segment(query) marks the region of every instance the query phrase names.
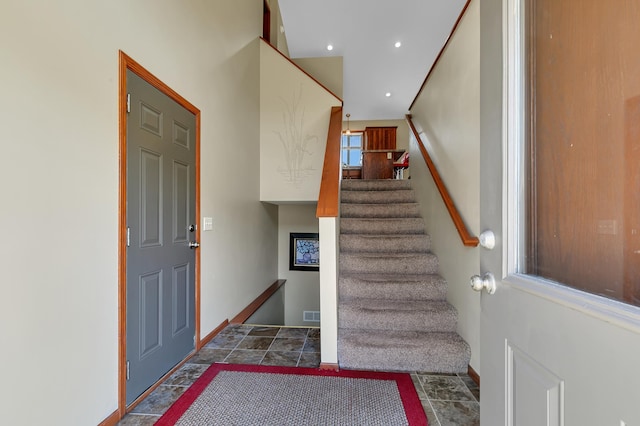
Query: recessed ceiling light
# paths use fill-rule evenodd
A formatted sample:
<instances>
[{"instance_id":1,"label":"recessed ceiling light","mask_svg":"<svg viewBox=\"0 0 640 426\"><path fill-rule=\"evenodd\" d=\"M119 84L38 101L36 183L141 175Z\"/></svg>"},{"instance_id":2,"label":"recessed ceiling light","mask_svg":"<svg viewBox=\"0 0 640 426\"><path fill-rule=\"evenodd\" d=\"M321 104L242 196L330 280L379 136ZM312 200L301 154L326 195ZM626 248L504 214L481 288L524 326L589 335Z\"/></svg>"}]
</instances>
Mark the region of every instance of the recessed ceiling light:
<instances>
[{"instance_id":1,"label":"recessed ceiling light","mask_svg":"<svg viewBox=\"0 0 640 426\"><path fill-rule=\"evenodd\" d=\"M386 97L390 97L391 95L390 91L389 93L388 91L385 95Z\"/></svg>"},{"instance_id":2,"label":"recessed ceiling light","mask_svg":"<svg viewBox=\"0 0 640 426\"><path fill-rule=\"evenodd\" d=\"M334 50L333 49L333 45L332 44L328 44L327 46L327 50L330 51Z\"/></svg>"},{"instance_id":3,"label":"recessed ceiling light","mask_svg":"<svg viewBox=\"0 0 640 426\"><path fill-rule=\"evenodd\" d=\"M397 48L401 47L402 43L399 41L398 41L393 45Z\"/></svg>"}]
</instances>

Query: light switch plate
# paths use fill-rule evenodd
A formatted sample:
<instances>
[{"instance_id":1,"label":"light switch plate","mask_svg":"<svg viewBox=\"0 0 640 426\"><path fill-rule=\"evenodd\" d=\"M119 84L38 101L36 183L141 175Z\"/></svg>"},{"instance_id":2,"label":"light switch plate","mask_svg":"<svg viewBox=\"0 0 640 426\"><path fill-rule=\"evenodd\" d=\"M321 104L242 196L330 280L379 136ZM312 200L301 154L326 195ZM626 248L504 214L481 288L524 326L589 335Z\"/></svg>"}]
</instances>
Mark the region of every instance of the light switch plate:
<instances>
[{"instance_id":1,"label":"light switch plate","mask_svg":"<svg viewBox=\"0 0 640 426\"><path fill-rule=\"evenodd\" d=\"M211 217L203 217L203 231L208 231L212 230L213 226L213 218Z\"/></svg>"}]
</instances>

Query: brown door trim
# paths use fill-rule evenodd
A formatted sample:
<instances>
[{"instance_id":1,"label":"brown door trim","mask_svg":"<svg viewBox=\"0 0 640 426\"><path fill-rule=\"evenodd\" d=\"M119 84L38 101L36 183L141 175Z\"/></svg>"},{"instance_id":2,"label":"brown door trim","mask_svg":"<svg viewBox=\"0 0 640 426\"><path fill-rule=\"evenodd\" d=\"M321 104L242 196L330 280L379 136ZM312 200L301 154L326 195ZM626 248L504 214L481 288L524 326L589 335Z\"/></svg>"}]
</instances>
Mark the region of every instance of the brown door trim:
<instances>
[{"instance_id":1,"label":"brown door trim","mask_svg":"<svg viewBox=\"0 0 640 426\"><path fill-rule=\"evenodd\" d=\"M130 70L195 115L196 121L196 181L195 185L196 199L196 207L195 216L199 221L200 215L200 151L201 119L200 110L123 52L119 50L119 84L118 107L119 129L119 197L118 246L118 296L119 302L118 327L118 412L121 419L126 413L126 302L126 221L127 183L126 179L127 163L127 95L126 78L127 70ZM200 334L200 251L196 249L195 280L195 343L196 351L200 348L201 343ZM200 226L196 231L196 240L200 242Z\"/></svg>"},{"instance_id":2,"label":"brown door trim","mask_svg":"<svg viewBox=\"0 0 640 426\"><path fill-rule=\"evenodd\" d=\"M271 45L271 10L267 0L263 0L263 33L262 38Z\"/></svg>"}]
</instances>

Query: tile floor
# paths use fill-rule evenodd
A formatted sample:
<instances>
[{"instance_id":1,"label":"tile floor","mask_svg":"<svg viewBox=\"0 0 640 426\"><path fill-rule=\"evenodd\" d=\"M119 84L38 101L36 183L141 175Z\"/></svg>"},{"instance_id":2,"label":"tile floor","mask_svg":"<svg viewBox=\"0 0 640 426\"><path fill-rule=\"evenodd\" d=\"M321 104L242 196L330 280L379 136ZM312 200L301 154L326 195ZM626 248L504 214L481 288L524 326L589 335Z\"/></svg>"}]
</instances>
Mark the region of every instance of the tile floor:
<instances>
[{"instance_id":1,"label":"tile floor","mask_svg":"<svg viewBox=\"0 0 640 426\"><path fill-rule=\"evenodd\" d=\"M318 367L320 362L320 333L318 328L293 328L274 326L229 325L204 347L121 420L119 425L152 425L189 386L214 362L310 367ZM479 387L466 375L449 375L424 372L413 372L412 378L428 418L430 426L456 426L479 425Z\"/></svg>"}]
</instances>

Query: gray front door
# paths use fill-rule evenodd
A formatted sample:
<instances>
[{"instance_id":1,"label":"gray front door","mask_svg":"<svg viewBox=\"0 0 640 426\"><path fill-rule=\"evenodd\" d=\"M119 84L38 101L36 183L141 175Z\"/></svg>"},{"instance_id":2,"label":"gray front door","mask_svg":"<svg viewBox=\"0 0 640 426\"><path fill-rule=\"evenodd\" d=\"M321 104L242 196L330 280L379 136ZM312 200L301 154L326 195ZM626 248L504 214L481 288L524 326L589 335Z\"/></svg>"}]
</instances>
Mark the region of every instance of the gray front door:
<instances>
[{"instance_id":1,"label":"gray front door","mask_svg":"<svg viewBox=\"0 0 640 426\"><path fill-rule=\"evenodd\" d=\"M498 290L492 295L482 293L481 338L481 424L517 426L640 425L639 395L640 307L614 300L634 301L633 287L640 281L634 266L623 263L635 261L639 186L635 150L640 149L640 56L636 52L640 33L640 2L616 2L569 0L481 0L481 228L495 231L497 247L480 251L481 271L495 274Z\"/></svg>"},{"instance_id":2,"label":"gray front door","mask_svg":"<svg viewBox=\"0 0 640 426\"><path fill-rule=\"evenodd\" d=\"M196 121L193 114L131 71L127 71L127 88L130 98L127 126L127 215L128 237L127 260L127 367L126 400L128 405L195 349L195 250L190 249L190 241L196 241L195 145Z\"/></svg>"}]
</instances>

